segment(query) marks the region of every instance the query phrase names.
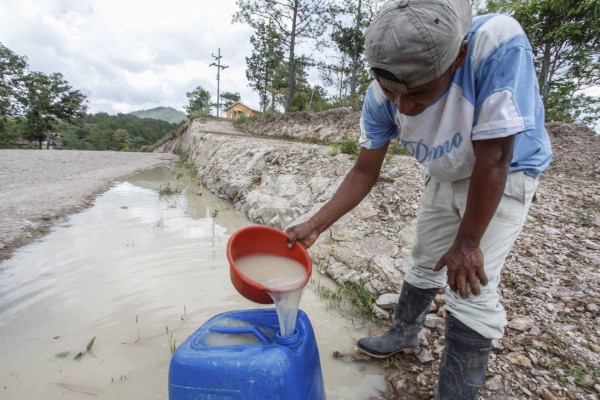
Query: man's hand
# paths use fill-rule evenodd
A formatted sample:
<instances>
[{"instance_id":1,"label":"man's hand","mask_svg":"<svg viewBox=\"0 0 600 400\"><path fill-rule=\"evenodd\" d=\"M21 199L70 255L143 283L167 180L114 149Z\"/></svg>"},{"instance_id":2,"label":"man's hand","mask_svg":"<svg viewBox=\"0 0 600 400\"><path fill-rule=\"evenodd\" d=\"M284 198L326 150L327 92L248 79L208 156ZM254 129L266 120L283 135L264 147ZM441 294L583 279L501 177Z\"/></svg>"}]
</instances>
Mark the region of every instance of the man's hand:
<instances>
[{"instance_id":1,"label":"man's hand","mask_svg":"<svg viewBox=\"0 0 600 400\"><path fill-rule=\"evenodd\" d=\"M473 294L480 295L480 283L485 286L488 282L484 269L484 262L482 250L477 246L470 246L465 243L455 242L437 263L433 271L435 272L439 271L446 266L448 267L447 276L447 280L450 287L453 291L458 291L463 298L467 298L468 294L467 282L470 286Z\"/></svg>"},{"instance_id":2,"label":"man's hand","mask_svg":"<svg viewBox=\"0 0 600 400\"><path fill-rule=\"evenodd\" d=\"M288 234L288 245L289 247L293 246L296 241L298 241L307 249L314 244L320 234L310 221L304 223L287 228L285 232Z\"/></svg>"}]
</instances>

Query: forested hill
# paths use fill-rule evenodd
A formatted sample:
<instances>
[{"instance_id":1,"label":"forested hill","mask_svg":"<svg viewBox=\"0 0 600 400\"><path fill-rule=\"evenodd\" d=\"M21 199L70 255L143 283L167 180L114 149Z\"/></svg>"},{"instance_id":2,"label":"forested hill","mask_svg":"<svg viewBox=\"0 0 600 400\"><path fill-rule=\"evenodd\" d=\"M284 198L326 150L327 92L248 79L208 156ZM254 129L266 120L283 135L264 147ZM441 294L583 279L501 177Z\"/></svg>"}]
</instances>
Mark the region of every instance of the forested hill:
<instances>
[{"instance_id":1,"label":"forested hill","mask_svg":"<svg viewBox=\"0 0 600 400\"><path fill-rule=\"evenodd\" d=\"M74 119L72 124L60 123L58 130L60 134L55 140L58 149L64 149L134 151L144 151L163 138L172 134L181 128L180 124L171 123L157 119L141 118L128 114L111 115L102 113L88 114L83 117Z\"/></svg>"},{"instance_id":2,"label":"forested hill","mask_svg":"<svg viewBox=\"0 0 600 400\"><path fill-rule=\"evenodd\" d=\"M142 118L149 118L161 120L166 121L172 123L178 123L187 119L186 115L182 112L175 109L171 107L157 107L152 109L146 110L141 110L132 112L129 114Z\"/></svg>"}]
</instances>

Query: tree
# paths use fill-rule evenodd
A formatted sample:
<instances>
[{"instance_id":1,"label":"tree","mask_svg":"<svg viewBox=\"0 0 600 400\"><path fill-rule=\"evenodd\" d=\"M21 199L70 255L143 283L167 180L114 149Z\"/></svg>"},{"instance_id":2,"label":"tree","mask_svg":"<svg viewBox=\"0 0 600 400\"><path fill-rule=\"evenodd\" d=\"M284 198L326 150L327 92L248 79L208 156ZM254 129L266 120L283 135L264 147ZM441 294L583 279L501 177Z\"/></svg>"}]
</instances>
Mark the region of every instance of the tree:
<instances>
[{"instance_id":1,"label":"tree","mask_svg":"<svg viewBox=\"0 0 600 400\"><path fill-rule=\"evenodd\" d=\"M333 5L330 10L330 24L334 27L330 37L339 54L337 57L338 63L328 63L321 71L322 75L326 77L325 82L330 85L335 84L340 100L343 92L349 91L350 102L354 108L361 105L356 91L364 84L360 80L364 74L360 72L366 69L366 62L364 54L364 34L371 22L383 0L342 0Z\"/></svg>"},{"instance_id":2,"label":"tree","mask_svg":"<svg viewBox=\"0 0 600 400\"><path fill-rule=\"evenodd\" d=\"M286 112L290 109L293 100L296 80L295 65L296 54L295 56L296 45L304 39L311 38L316 40L320 38L327 26L324 20L328 7L328 0L237 0L236 3L240 10L233 15L233 21L246 23L255 29L266 23L271 25L283 39L288 51L288 92L286 104Z\"/></svg>"},{"instance_id":3,"label":"tree","mask_svg":"<svg viewBox=\"0 0 600 400\"><path fill-rule=\"evenodd\" d=\"M110 139L109 148L112 150L120 151L128 149L129 143L129 134L127 130L123 129L116 129L112 134Z\"/></svg>"},{"instance_id":4,"label":"tree","mask_svg":"<svg viewBox=\"0 0 600 400\"><path fill-rule=\"evenodd\" d=\"M197 86L192 92L187 92L186 95L188 99L189 103L185 108L188 118L191 118L194 113L196 112L207 115L210 114L211 102L211 98L210 93L201 86Z\"/></svg>"},{"instance_id":5,"label":"tree","mask_svg":"<svg viewBox=\"0 0 600 400\"><path fill-rule=\"evenodd\" d=\"M78 90L73 89L60 73L54 73L49 75L39 72L30 72L24 78L25 93L22 101L25 106L25 138L29 140L38 141L40 150L44 140L50 141L59 121L69 121L73 118L83 116L87 108L85 95Z\"/></svg>"},{"instance_id":6,"label":"tree","mask_svg":"<svg viewBox=\"0 0 600 400\"><path fill-rule=\"evenodd\" d=\"M599 100L585 94L585 90L600 85L600 23L600 3L596 0L516 0L506 1L490 0L487 5L487 12L504 12L513 15L525 29L532 46L540 91L546 110L547 120L571 122L576 121L591 123L600 117Z\"/></svg>"},{"instance_id":7,"label":"tree","mask_svg":"<svg viewBox=\"0 0 600 400\"><path fill-rule=\"evenodd\" d=\"M27 65L26 58L16 54L0 43L0 148L10 147L11 142L18 140L21 134L19 131L20 125L15 121L13 117L19 114L22 109L22 104L19 100L22 98L24 89L23 78L25 76Z\"/></svg>"},{"instance_id":8,"label":"tree","mask_svg":"<svg viewBox=\"0 0 600 400\"><path fill-rule=\"evenodd\" d=\"M235 103L236 102L241 100L241 97L239 93L235 92L236 93L230 92L222 92L220 96L223 102L222 106L224 110L225 109L229 107Z\"/></svg>"},{"instance_id":9,"label":"tree","mask_svg":"<svg viewBox=\"0 0 600 400\"><path fill-rule=\"evenodd\" d=\"M0 41L0 119L4 121L7 116L13 116L18 114L22 106L19 100L22 96L24 90L23 79L26 73L27 65L27 59L16 54L6 47Z\"/></svg>"},{"instance_id":10,"label":"tree","mask_svg":"<svg viewBox=\"0 0 600 400\"><path fill-rule=\"evenodd\" d=\"M250 85L259 95L261 110L266 113L269 103L273 112L274 108L274 78L276 69L280 67L283 63L284 51L283 49L284 39L276 30L273 23L267 23L263 22L259 23L254 34L251 36L250 40L254 48L251 56L246 58L247 69L245 73Z\"/></svg>"}]
</instances>

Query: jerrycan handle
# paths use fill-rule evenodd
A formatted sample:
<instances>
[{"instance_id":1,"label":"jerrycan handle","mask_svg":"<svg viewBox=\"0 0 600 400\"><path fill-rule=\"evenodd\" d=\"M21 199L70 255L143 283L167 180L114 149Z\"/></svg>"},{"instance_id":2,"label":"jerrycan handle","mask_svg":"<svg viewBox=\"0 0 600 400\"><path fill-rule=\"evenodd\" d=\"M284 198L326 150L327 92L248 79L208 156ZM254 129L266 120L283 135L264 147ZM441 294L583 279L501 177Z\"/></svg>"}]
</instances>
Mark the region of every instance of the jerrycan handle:
<instances>
[{"instance_id":1,"label":"jerrycan handle","mask_svg":"<svg viewBox=\"0 0 600 400\"><path fill-rule=\"evenodd\" d=\"M258 327L254 326L253 327L249 326L236 327L234 326L214 326L209 329L212 332L223 334L251 334L255 336L262 344L268 344L271 342L268 338Z\"/></svg>"}]
</instances>

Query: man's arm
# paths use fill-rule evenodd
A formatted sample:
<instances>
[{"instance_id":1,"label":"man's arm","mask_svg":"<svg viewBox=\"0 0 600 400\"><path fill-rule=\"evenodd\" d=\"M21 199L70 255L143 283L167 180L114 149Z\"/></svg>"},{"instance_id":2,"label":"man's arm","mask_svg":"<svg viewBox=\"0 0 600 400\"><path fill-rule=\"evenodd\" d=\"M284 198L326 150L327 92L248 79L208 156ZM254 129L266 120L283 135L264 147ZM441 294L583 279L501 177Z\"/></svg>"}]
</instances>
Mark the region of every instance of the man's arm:
<instances>
[{"instance_id":1,"label":"man's arm","mask_svg":"<svg viewBox=\"0 0 600 400\"><path fill-rule=\"evenodd\" d=\"M487 277L484 270L484 260L480 247L480 242L489 224L495 213L503 194L509 170L514 144L514 135L503 138L473 141L476 160L470 180L466 208L458 233L453 244L435 266L434 271L440 271L444 266L448 266L448 283L451 289L459 292L462 297L467 298L467 282L470 286L472 291L477 296L480 292L479 281L482 285L487 285Z\"/></svg>"},{"instance_id":2,"label":"man's arm","mask_svg":"<svg viewBox=\"0 0 600 400\"><path fill-rule=\"evenodd\" d=\"M354 165L344 179L332 198L312 217L307 222L287 228L290 246L298 239L307 248L313 244L321 233L327 229L340 218L359 204L365 196L369 193L379 176L381 167L389 146L389 142L377 149L371 150L361 147L358 157Z\"/></svg>"}]
</instances>

